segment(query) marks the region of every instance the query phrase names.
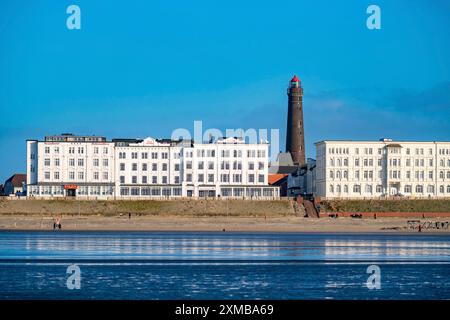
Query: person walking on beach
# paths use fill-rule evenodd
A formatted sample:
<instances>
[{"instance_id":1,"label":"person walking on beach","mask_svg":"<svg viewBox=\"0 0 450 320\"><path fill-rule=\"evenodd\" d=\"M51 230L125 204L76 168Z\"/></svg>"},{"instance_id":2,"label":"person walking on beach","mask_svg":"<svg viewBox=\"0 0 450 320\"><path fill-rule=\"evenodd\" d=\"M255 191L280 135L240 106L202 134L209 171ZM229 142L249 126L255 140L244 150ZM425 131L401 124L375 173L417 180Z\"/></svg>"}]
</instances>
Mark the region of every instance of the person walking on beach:
<instances>
[{"instance_id":1,"label":"person walking on beach","mask_svg":"<svg viewBox=\"0 0 450 320\"><path fill-rule=\"evenodd\" d=\"M54 219L54 223L53 227L54 231L57 227L60 231L61 229L61 218L58 217Z\"/></svg>"}]
</instances>

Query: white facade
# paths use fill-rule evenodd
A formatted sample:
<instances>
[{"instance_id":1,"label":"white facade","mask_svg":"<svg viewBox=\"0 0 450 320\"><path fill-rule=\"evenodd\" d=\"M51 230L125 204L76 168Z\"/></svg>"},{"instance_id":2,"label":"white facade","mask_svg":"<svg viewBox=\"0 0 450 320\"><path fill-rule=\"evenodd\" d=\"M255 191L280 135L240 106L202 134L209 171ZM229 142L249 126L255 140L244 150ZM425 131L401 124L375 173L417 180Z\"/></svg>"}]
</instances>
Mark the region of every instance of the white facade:
<instances>
[{"instance_id":1,"label":"white facade","mask_svg":"<svg viewBox=\"0 0 450 320\"><path fill-rule=\"evenodd\" d=\"M27 175L28 195L34 197L55 197L72 196L88 198L128 199L188 197L279 198L279 189L268 185L268 143L246 144L242 139L236 138L220 139L213 143L196 144L190 141L157 140L149 138L143 140L127 139L114 139L110 141L100 137L80 137L69 135L46 137L45 141L27 140Z\"/></svg>"},{"instance_id":2,"label":"white facade","mask_svg":"<svg viewBox=\"0 0 450 320\"><path fill-rule=\"evenodd\" d=\"M390 196L404 196L414 198L439 198L450 197L450 142L425 142L393 141L389 139L383 139L379 141L323 141L316 143L316 195L325 198L376 198Z\"/></svg>"}]
</instances>

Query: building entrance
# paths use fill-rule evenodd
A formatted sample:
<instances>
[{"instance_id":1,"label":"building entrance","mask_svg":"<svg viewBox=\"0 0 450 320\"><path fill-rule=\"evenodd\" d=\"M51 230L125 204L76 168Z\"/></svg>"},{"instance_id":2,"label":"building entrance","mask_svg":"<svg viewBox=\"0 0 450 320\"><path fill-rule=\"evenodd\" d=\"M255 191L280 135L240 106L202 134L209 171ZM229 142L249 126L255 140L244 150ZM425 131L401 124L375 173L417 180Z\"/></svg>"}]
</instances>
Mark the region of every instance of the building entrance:
<instances>
[{"instance_id":1,"label":"building entrance","mask_svg":"<svg viewBox=\"0 0 450 320\"><path fill-rule=\"evenodd\" d=\"M79 188L75 185L65 185L64 187L65 191L65 195L68 197L75 197L76 195L76 189Z\"/></svg>"}]
</instances>

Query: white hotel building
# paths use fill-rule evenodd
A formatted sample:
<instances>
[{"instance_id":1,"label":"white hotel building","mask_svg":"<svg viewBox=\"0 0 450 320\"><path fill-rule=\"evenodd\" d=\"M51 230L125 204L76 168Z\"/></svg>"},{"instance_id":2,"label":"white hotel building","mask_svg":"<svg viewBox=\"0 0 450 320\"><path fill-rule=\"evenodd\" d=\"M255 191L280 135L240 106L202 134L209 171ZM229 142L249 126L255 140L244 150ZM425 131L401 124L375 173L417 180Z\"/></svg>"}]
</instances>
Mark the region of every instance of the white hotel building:
<instances>
[{"instance_id":1,"label":"white hotel building","mask_svg":"<svg viewBox=\"0 0 450 320\"><path fill-rule=\"evenodd\" d=\"M316 149L316 195L325 198L376 198L396 195L414 198L439 198L450 197L450 142L423 142L393 141L389 139L383 139L379 141L332 141L328 140L315 143Z\"/></svg>"},{"instance_id":2,"label":"white hotel building","mask_svg":"<svg viewBox=\"0 0 450 320\"><path fill-rule=\"evenodd\" d=\"M190 140L148 139L114 139L108 142L105 137L89 136L75 136L70 133L56 136L47 136L44 141L27 140L27 178L28 196L39 198L70 197L109 199L132 199L194 197L208 197L270 199L279 198L279 187L268 186L268 143L248 144L239 138L225 138L209 143L195 143Z\"/></svg>"}]
</instances>

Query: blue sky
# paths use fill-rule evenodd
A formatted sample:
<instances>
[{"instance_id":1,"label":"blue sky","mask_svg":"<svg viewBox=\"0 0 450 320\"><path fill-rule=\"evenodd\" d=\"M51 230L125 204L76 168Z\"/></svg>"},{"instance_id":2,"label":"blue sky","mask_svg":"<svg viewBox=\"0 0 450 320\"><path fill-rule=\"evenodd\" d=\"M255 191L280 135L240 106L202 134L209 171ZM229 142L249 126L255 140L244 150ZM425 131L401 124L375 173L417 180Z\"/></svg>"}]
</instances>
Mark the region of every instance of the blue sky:
<instances>
[{"instance_id":1,"label":"blue sky","mask_svg":"<svg viewBox=\"0 0 450 320\"><path fill-rule=\"evenodd\" d=\"M307 156L314 157L314 142L325 139L377 139L384 137L407 140L450 140L450 2L445 0L373 1L354 0L338 1L233 1L177 1L105 1L2 0L0 4L0 105L2 117L0 124L0 181L13 173L25 171L25 140L29 138L42 139L44 135L64 132L104 135L108 137L168 137L175 128L193 129L193 120L203 120L203 128L280 128L281 148L284 149L286 114L286 87L293 74L298 74L304 88L304 107ZM66 8L73 3L81 7L81 30L69 30L66 26ZM366 9L372 3L381 7L381 30L366 29Z\"/></svg>"}]
</instances>

